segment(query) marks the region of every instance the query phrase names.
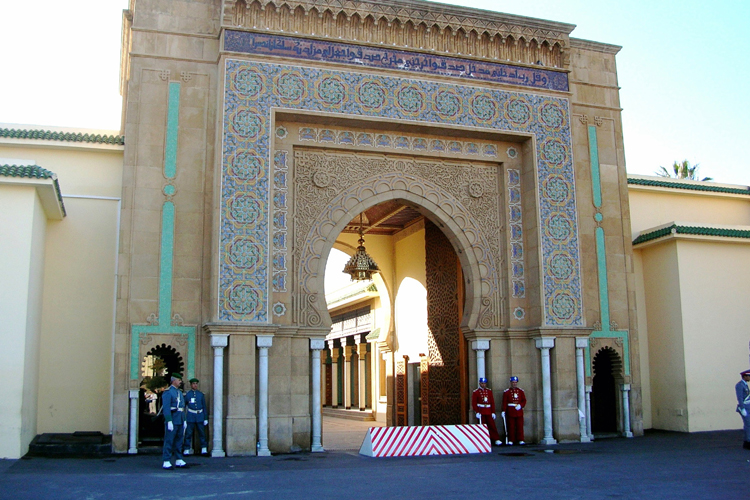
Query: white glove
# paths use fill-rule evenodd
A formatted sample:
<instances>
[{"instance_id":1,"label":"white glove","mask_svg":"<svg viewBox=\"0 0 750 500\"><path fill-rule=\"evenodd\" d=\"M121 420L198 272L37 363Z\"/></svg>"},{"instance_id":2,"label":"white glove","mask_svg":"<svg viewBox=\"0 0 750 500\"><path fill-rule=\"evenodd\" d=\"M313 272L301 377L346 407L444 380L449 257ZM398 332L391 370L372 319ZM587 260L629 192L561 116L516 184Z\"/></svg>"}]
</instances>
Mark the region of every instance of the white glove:
<instances>
[{"instance_id":1,"label":"white glove","mask_svg":"<svg viewBox=\"0 0 750 500\"><path fill-rule=\"evenodd\" d=\"M505 412L503 412L505 411L501 412L501 417L505 418L503 417L505 417Z\"/></svg>"},{"instance_id":2,"label":"white glove","mask_svg":"<svg viewBox=\"0 0 750 500\"><path fill-rule=\"evenodd\" d=\"M208 421L207 419L203 421L203 425L206 426L208 425Z\"/></svg>"},{"instance_id":3,"label":"white glove","mask_svg":"<svg viewBox=\"0 0 750 500\"><path fill-rule=\"evenodd\" d=\"M741 408L740 413L742 417L746 417L747 415L747 410L746 410L743 408Z\"/></svg>"},{"instance_id":4,"label":"white glove","mask_svg":"<svg viewBox=\"0 0 750 500\"><path fill-rule=\"evenodd\" d=\"M491 415L494 421L496 419L496 415L495 413L491 413L493 414Z\"/></svg>"},{"instance_id":5,"label":"white glove","mask_svg":"<svg viewBox=\"0 0 750 500\"><path fill-rule=\"evenodd\" d=\"M183 424L183 429L186 430L187 426L187 422L185 421Z\"/></svg>"},{"instance_id":6,"label":"white glove","mask_svg":"<svg viewBox=\"0 0 750 500\"><path fill-rule=\"evenodd\" d=\"M476 418L481 421L481 415L480 413L476 413Z\"/></svg>"},{"instance_id":7,"label":"white glove","mask_svg":"<svg viewBox=\"0 0 750 500\"><path fill-rule=\"evenodd\" d=\"M174 427L173 422L169 421L171 422L167 422L167 429L170 431L174 431Z\"/></svg>"},{"instance_id":8,"label":"white glove","mask_svg":"<svg viewBox=\"0 0 750 500\"><path fill-rule=\"evenodd\" d=\"M521 410L521 406L520 404L516 404L515 407L515 409L519 411Z\"/></svg>"}]
</instances>

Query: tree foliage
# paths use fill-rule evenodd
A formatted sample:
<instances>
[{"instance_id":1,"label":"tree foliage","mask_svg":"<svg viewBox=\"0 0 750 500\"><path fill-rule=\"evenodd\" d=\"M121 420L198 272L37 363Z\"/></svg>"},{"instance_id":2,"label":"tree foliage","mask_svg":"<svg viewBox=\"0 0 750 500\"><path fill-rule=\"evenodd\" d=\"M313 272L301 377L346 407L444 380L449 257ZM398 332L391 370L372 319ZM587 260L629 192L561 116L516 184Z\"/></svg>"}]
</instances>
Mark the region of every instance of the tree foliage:
<instances>
[{"instance_id":1,"label":"tree foliage","mask_svg":"<svg viewBox=\"0 0 750 500\"><path fill-rule=\"evenodd\" d=\"M681 162L675 161L672 166L672 170L671 172L665 167L661 166L659 171L655 172L658 176L671 178L692 180L709 181L714 179L710 177L706 177L699 179L698 170L699 165L697 164L691 166L687 159Z\"/></svg>"}]
</instances>

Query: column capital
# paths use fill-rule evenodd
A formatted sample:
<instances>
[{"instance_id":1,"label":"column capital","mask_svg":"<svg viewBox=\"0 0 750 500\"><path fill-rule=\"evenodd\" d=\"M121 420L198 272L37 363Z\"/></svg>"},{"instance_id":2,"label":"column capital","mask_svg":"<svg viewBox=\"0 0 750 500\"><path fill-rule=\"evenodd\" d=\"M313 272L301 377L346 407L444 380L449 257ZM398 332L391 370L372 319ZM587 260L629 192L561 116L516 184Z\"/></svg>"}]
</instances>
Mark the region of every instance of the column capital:
<instances>
[{"instance_id":1,"label":"column capital","mask_svg":"<svg viewBox=\"0 0 750 500\"><path fill-rule=\"evenodd\" d=\"M575 341L576 348L587 348L589 345L589 337L577 337L576 336Z\"/></svg>"},{"instance_id":2,"label":"column capital","mask_svg":"<svg viewBox=\"0 0 750 500\"><path fill-rule=\"evenodd\" d=\"M256 344L258 348L268 348L272 347L273 337L273 335L257 335L256 338Z\"/></svg>"},{"instance_id":3,"label":"column capital","mask_svg":"<svg viewBox=\"0 0 750 500\"><path fill-rule=\"evenodd\" d=\"M490 346L490 339L478 339L471 341L471 348L476 351L484 351L489 350Z\"/></svg>"},{"instance_id":4,"label":"column capital","mask_svg":"<svg viewBox=\"0 0 750 500\"><path fill-rule=\"evenodd\" d=\"M311 338L310 341L310 349L313 350L322 350L326 348L325 341L324 339L320 339L316 338L316 339Z\"/></svg>"},{"instance_id":5,"label":"column capital","mask_svg":"<svg viewBox=\"0 0 750 500\"><path fill-rule=\"evenodd\" d=\"M357 345L357 353L360 357L360 361L363 361L367 351L367 344L365 343L360 343L358 344Z\"/></svg>"},{"instance_id":6,"label":"column capital","mask_svg":"<svg viewBox=\"0 0 750 500\"><path fill-rule=\"evenodd\" d=\"M631 389L631 384L622 384L621 387L622 390L625 391L630 391Z\"/></svg>"},{"instance_id":7,"label":"column capital","mask_svg":"<svg viewBox=\"0 0 750 500\"><path fill-rule=\"evenodd\" d=\"M555 337L540 337L534 339L536 347L540 349L549 349L555 346Z\"/></svg>"},{"instance_id":8,"label":"column capital","mask_svg":"<svg viewBox=\"0 0 750 500\"><path fill-rule=\"evenodd\" d=\"M132 389L128 391L129 393L129 399L137 399L139 396L140 389Z\"/></svg>"},{"instance_id":9,"label":"column capital","mask_svg":"<svg viewBox=\"0 0 750 500\"><path fill-rule=\"evenodd\" d=\"M353 353L354 346L344 346L344 352L345 360L349 362Z\"/></svg>"},{"instance_id":10,"label":"column capital","mask_svg":"<svg viewBox=\"0 0 750 500\"><path fill-rule=\"evenodd\" d=\"M210 339L211 347L227 347L228 343L229 334L215 334L210 334Z\"/></svg>"}]
</instances>

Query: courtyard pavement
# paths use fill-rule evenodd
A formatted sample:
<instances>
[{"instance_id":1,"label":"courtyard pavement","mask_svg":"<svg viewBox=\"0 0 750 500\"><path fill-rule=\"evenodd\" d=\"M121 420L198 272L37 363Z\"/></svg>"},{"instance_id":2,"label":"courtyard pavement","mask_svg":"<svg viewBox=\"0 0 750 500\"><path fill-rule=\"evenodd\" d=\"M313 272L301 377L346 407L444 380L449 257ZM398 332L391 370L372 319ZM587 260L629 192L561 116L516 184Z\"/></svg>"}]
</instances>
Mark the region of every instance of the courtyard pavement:
<instances>
[{"instance_id":1,"label":"courtyard pavement","mask_svg":"<svg viewBox=\"0 0 750 500\"><path fill-rule=\"evenodd\" d=\"M292 499L307 498L345 499L463 498L554 499L740 499L750 497L750 451L741 448L741 430L690 434L649 431L644 437L607 439L588 444L574 443L551 446L495 447L492 453L477 455L378 459L361 456L356 451L343 449L321 453L302 453L262 457L187 457L188 467L180 470L161 470L159 455L115 455L108 458L88 459L66 458L61 459L27 458L16 460L0 460L0 499L199 499L232 498Z\"/></svg>"}]
</instances>

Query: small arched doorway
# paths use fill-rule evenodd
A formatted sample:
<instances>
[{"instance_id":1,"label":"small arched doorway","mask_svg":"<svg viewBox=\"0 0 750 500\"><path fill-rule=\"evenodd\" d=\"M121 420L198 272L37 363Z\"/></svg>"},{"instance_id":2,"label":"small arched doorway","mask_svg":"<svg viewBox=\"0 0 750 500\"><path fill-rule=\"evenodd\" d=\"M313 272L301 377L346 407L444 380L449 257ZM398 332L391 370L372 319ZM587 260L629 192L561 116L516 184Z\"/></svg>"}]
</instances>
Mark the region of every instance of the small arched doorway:
<instances>
[{"instance_id":1,"label":"small arched doorway","mask_svg":"<svg viewBox=\"0 0 750 500\"><path fill-rule=\"evenodd\" d=\"M614 349L607 347L600 350L593 359L593 374L591 399L592 431L596 437L605 437L617 435L620 426L618 417L620 404L618 396L618 387L622 382L622 360Z\"/></svg>"},{"instance_id":2,"label":"small arched doorway","mask_svg":"<svg viewBox=\"0 0 750 500\"><path fill-rule=\"evenodd\" d=\"M161 394L169 386L170 374L175 373L183 373L184 367L184 362L180 353L174 348L166 344L161 344L151 349L144 357L141 364L141 377L139 401L139 448L150 447L161 447L163 443L164 429L164 422L161 412Z\"/></svg>"}]
</instances>

